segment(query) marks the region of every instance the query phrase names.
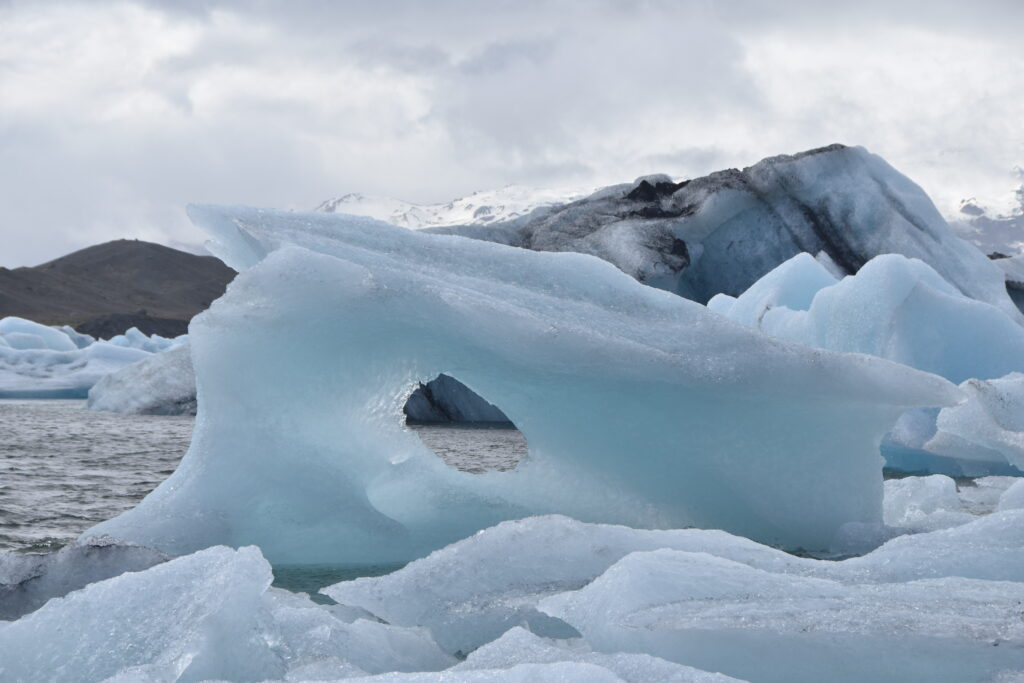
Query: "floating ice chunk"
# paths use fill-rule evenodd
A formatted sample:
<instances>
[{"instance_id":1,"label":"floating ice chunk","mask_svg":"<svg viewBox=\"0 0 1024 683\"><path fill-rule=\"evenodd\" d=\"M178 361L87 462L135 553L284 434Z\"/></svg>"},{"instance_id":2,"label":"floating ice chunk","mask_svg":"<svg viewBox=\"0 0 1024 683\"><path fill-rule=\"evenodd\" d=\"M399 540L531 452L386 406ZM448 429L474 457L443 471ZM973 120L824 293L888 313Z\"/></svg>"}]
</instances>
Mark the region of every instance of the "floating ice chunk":
<instances>
[{"instance_id":1,"label":"floating ice chunk","mask_svg":"<svg viewBox=\"0 0 1024 683\"><path fill-rule=\"evenodd\" d=\"M157 337L148 338L133 328L123 339L97 342L87 335L81 335L63 328L53 328L15 317L0 318L0 398L85 398L89 389L102 377L125 366L148 357L150 353L168 348L180 342Z\"/></svg>"},{"instance_id":2,"label":"floating ice chunk","mask_svg":"<svg viewBox=\"0 0 1024 683\"><path fill-rule=\"evenodd\" d=\"M609 670L627 683L649 683L653 681L684 683L726 683L738 680L725 675L703 671L647 655L622 653L610 654L595 653L583 640L555 640L540 637L521 627L515 627L496 640L471 653L465 661L452 668L451 672L482 669L506 669L521 663L549 663L569 661L583 662L596 665Z\"/></svg>"},{"instance_id":3,"label":"floating ice chunk","mask_svg":"<svg viewBox=\"0 0 1024 683\"><path fill-rule=\"evenodd\" d=\"M59 597L92 583L133 571L140 571L170 559L161 552L139 546L120 544L108 539L95 538L67 546L52 554L0 552L0 619L15 619L36 609L53 597Z\"/></svg>"},{"instance_id":4,"label":"floating ice chunk","mask_svg":"<svg viewBox=\"0 0 1024 683\"><path fill-rule=\"evenodd\" d=\"M1024 374L1014 372L1006 376L986 381L971 378L960 385L968 399L959 405L945 408L938 413L937 432L924 446L927 450L962 461L978 461L982 463L1005 462L1024 472Z\"/></svg>"},{"instance_id":5,"label":"floating ice chunk","mask_svg":"<svg viewBox=\"0 0 1024 683\"><path fill-rule=\"evenodd\" d=\"M828 286L821 286L831 276L807 254L797 256L775 269L735 300L722 297L709 303L711 309L774 337L837 351L866 353L892 360L960 382L973 378L996 378L1024 368L1024 328L999 308L962 295L927 264L895 254L876 256L853 275Z\"/></svg>"},{"instance_id":6,"label":"floating ice chunk","mask_svg":"<svg viewBox=\"0 0 1024 683\"><path fill-rule=\"evenodd\" d=\"M595 649L607 652L623 651L644 652L695 667L759 681L794 683L801 681L876 682L985 680L1005 670L1019 670L1024 662L1024 631L1018 615L1024 584L948 578L896 584L850 585L828 580L775 573L701 553L660 550L628 555L583 589L542 599L540 609L575 626Z\"/></svg>"},{"instance_id":7,"label":"floating ice chunk","mask_svg":"<svg viewBox=\"0 0 1024 683\"><path fill-rule=\"evenodd\" d=\"M405 562L504 519L558 511L586 521L618 522L643 527L713 526L785 547L826 548L844 523L881 523L880 438L910 406L953 404L959 393L943 379L867 356L839 355L775 341L671 294L640 285L608 264L585 255L540 253L460 238L424 234L352 217L234 208L192 207L191 214L219 240L214 247L233 266L247 270L190 326L200 413L191 448L174 474L133 510L92 530L178 554L217 543L258 544L274 562ZM531 443L531 454L512 472L470 476L447 467L402 425L401 406L412 385L450 371L477 393L497 403Z\"/></svg>"},{"instance_id":8,"label":"floating ice chunk","mask_svg":"<svg viewBox=\"0 0 1024 683\"><path fill-rule=\"evenodd\" d=\"M141 361L125 367L104 377L88 391L88 409L121 413L173 415L194 414L196 410L196 389L191 357L191 346L186 342L165 352L152 355Z\"/></svg>"},{"instance_id":9,"label":"floating ice chunk","mask_svg":"<svg viewBox=\"0 0 1024 683\"><path fill-rule=\"evenodd\" d=\"M629 552L667 547L690 550L704 550L766 568L794 570L810 562L720 531L692 530L637 530L622 526L585 524L563 516L544 516L503 523L435 552L391 574L338 583L321 591L341 603L361 607L393 624L428 627L441 647L450 652L470 652L516 625L525 623L537 634L566 637L575 633L569 626L535 610L537 602L545 596L584 586Z\"/></svg>"},{"instance_id":10,"label":"floating ice chunk","mask_svg":"<svg viewBox=\"0 0 1024 683\"><path fill-rule=\"evenodd\" d=\"M448 422L465 423L508 422L508 418L500 409L476 394L456 379L443 374L431 381L418 387L409 398L403 409L407 419L416 422Z\"/></svg>"},{"instance_id":11,"label":"floating ice chunk","mask_svg":"<svg viewBox=\"0 0 1024 683\"><path fill-rule=\"evenodd\" d=\"M883 517L885 524L914 532L929 531L963 524L974 520L975 516L964 510L954 480L944 475L932 475L923 477L908 477L901 479L892 479L885 482Z\"/></svg>"},{"instance_id":12,"label":"floating ice chunk","mask_svg":"<svg viewBox=\"0 0 1024 683\"><path fill-rule=\"evenodd\" d=\"M127 573L51 601L20 620L0 625L0 678L7 680L98 680L117 675L123 680L261 680L284 677L290 668L334 657L370 673L389 671L437 670L455 663L439 651L423 630L402 629L368 621L345 624L304 597L269 588L272 579L271 570L255 548L233 549L216 547L135 573Z\"/></svg>"}]
</instances>

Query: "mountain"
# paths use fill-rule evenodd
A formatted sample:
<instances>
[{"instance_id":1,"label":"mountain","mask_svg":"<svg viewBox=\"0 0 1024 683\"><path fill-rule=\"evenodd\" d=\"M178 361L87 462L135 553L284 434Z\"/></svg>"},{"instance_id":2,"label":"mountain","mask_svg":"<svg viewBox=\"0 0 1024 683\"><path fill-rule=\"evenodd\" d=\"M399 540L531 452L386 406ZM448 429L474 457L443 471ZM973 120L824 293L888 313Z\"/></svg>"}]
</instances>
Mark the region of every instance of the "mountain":
<instances>
[{"instance_id":1,"label":"mountain","mask_svg":"<svg viewBox=\"0 0 1024 683\"><path fill-rule=\"evenodd\" d=\"M133 326L148 334L175 336L185 333L190 319L222 294L236 273L213 256L199 256L156 244L134 240L118 240L86 248L38 266L9 269L0 267L0 317L18 316L46 324L68 324L80 331L101 338L109 338Z\"/></svg>"},{"instance_id":2,"label":"mountain","mask_svg":"<svg viewBox=\"0 0 1024 683\"><path fill-rule=\"evenodd\" d=\"M464 225L485 225L507 221L525 216L537 209L563 204L586 196L589 192L569 190L531 188L513 185L496 190L476 192L466 197L441 204L419 205L391 198L353 193L323 202L315 209L320 212L351 214L371 217L402 227L417 229L433 227Z\"/></svg>"},{"instance_id":3,"label":"mountain","mask_svg":"<svg viewBox=\"0 0 1024 683\"><path fill-rule=\"evenodd\" d=\"M972 243L984 252L997 258L1001 256L1015 256L1024 254L1024 184L1016 192L1018 206L1007 213L994 214L973 199L963 200L960 208L961 216L950 222L954 229L965 239Z\"/></svg>"}]
</instances>

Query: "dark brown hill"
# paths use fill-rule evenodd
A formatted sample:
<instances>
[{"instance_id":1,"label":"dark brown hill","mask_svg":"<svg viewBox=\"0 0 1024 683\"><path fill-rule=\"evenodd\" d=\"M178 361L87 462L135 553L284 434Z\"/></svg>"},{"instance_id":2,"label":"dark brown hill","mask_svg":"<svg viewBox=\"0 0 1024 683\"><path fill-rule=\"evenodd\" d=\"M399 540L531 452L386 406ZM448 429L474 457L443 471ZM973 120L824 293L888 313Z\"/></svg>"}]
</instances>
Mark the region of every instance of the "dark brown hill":
<instances>
[{"instance_id":1,"label":"dark brown hill","mask_svg":"<svg viewBox=\"0 0 1024 683\"><path fill-rule=\"evenodd\" d=\"M160 245L136 240L118 240L86 248L38 266L13 269L0 268L0 317L15 315L46 324L68 324L83 332L107 339L135 325L145 333L172 336L185 333L190 319L222 294L236 273L213 256L199 256Z\"/></svg>"}]
</instances>

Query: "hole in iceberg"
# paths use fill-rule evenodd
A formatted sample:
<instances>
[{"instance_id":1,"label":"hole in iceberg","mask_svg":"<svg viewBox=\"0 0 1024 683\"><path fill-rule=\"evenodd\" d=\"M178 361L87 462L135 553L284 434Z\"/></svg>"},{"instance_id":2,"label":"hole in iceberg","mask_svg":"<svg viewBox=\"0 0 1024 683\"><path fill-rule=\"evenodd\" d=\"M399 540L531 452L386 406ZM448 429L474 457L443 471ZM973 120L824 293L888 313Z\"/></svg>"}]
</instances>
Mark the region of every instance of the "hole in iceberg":
<instances>
[{"instance_id":1,"label":"hole in iceberg","mask_svg":"<svg viewBox=\"0 0 1024 683\"><path fill-rule=\"evenodd\" d=\"M525 437L499 408L474 392L465 385L449 375L442 374L429 382L418 384L409 397L404 407L406 424L416 432L422 442L448 465L465 472L476 473L512 470L526 456L528 449Z\"/></svg>"}]
</instances>

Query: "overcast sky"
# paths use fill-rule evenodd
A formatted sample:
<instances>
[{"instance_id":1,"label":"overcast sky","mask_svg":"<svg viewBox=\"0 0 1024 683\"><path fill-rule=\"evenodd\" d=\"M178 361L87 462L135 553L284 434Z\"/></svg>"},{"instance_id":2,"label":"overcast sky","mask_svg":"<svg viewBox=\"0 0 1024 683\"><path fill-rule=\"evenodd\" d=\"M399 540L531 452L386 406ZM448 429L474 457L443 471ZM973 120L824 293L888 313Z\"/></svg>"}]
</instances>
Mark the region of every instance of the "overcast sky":
<instances>
[{"instance_id":1,"label":"overcast sky","mask_svg":"<svg viewBox=\"0 0 1024 683\"><path fill-rule=\"evenodd\" d=\"M173 244L203 241L183 213L188 202L216 202L307 209L328 198L355 191L431 203L509 184L576 187L623 182L654 171L686 177L834 142L864 145L922 184L947 215L970 195L995 208L1007 207L1024 161L1024 2L859 2L857 7L821 9L838 3L768 1L562 2L217 2L27 2L0 0L0 266L34 265L82 246L125 236Z\"/></svg>"}]
</instances>

